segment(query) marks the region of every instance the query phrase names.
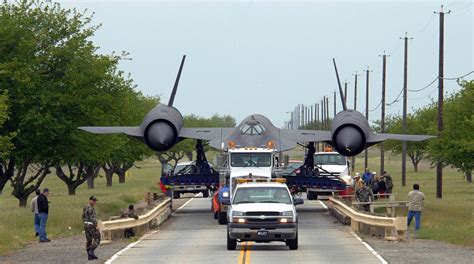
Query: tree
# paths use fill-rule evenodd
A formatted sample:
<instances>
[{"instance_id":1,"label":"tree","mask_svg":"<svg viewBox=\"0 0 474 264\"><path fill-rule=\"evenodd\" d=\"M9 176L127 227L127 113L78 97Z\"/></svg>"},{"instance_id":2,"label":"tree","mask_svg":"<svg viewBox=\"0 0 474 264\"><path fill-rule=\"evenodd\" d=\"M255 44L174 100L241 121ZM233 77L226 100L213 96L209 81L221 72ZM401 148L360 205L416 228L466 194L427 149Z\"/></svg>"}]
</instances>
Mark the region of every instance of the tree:
<instances>
[{"instance_id":1,"label":"tree","mask_svg":"<svg viewBox=\"0 0 474 264\"><path fill-rule=\"evenodd\" d=\"M436 126L435 119L436 113L432 107L427 107L416 111L412 114L407 114L407 134L430 134ZM422 141L420 142L407 142L407 154L413 164L414 172L418 172L418 165L421 160L426 157L428 141ZM385 122L387 133L403 134L402 125L402 116L389 116ZM385 149L393 152L391 153L400 154L402 151L402 141L389 140L385 142Z\"/></svg>"},{"instance_id":2,"label":"tree","mask_svg":"<svg viewBox=\"0 0 474 264\"><path fill-rule=\"evenodd\" d=\"M5 1L0 8L0 74L0 92L9 94L10 117L0 129L0 135L16 134L12 141L14 148L7 157L2 158L2 178L11 178L14 196L18 198L21 206L25 206L27 197L39 186L49 172L50 167L68 165L72 168L82 163L93 166L91 159L79 159L73 156L73 152L85 155L94 145L88 141L88 135L82 135L76 126L101 123L117 101L116 92L109 93L113 87L107 85L117 76L116 69L120 56L109 56L97 54L97 48L89 39L99 26L91 26L91 17L72 9L64 9L57 3L23 0L12 3ZM74 180L80 182L76 175L82 175L82 172L75 174Z\"/></svg>"},{"instance_id":3,"label":"tree","mask_svg":"<svg viewBox=\"0 0 474 264\"><path fill-rule=\"evenodd\" d=\"M474 80L458 82L462 89L447 99L444 105L444 129L442 135L438 138L430 143L429 148L429 154L432 159L437 162L442 162L443 165L450 165L455 167L464 173L467 181L472 183L472 171L474 167L474 107Z\"/></svg>"},{"instance_id":4,"label":"tree","mask_svg":"<svg viewBox=\"0 0 474 264\"><path fill-rule=\"evenodd\" d=\"M15 134L11 132L6 135L0 135L0 160L2 164L0 167L0 195L2 194L2 190L13 174L13 167L14 169L13 163L9 164L3 164L3 162L13 148L13 145L11 141ZM8 110L7 100L8 96L7 95L7 91L2 92L4 93L0 93L0 128L7 119L9 115Z\"/></svg>"}]
</instances>

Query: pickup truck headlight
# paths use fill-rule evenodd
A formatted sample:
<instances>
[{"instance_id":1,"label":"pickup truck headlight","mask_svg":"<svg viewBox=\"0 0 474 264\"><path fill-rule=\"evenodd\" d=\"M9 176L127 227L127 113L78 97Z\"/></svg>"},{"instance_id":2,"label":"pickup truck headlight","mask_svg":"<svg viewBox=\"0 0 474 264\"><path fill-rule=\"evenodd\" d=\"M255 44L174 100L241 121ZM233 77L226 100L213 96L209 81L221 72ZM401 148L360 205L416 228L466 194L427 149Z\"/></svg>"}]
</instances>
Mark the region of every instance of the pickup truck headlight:
<instances>
[{"instance_id":1,"label":"pickup truck headlight","mask_svg":"<svg viewBox=\"0 0 474 264\"><path fill-rule=\"evenodd\" d=\"M285 211L280 214L283 216L287 216L292 217L293 215L293 211Z\"/></svg>"},{"instance_id":2,"label":"pickup truck headlight","mask_svg":"<svg viewBox=\"0 0 474 264\"><path fill-rule=\"evenodd\" d=\"M245 215L244 214L244 213L240 211L233 211L232 214L233 217L237 217Z\"/></svg>"},{"instance_id":3,"label":"pickup truck headlight","mask_svg":"<svg viewBox=\"0 0 474 264\"><path fill-rule=\"evenodd\" d=\"M224 198L228 198L229 196L229 191L225 191L222 193L222 197Z\"/></svg>"}]
</instances>

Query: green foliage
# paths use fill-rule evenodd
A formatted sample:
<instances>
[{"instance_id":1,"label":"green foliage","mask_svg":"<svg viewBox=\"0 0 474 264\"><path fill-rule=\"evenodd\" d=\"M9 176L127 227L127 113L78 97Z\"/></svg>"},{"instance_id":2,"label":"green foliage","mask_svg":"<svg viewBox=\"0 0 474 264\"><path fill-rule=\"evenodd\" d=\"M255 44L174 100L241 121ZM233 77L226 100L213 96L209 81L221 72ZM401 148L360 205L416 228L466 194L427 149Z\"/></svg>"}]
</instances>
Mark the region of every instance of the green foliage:
<instances>
[{"instance_id":1,"label":"green foliage","mask_svg":"<svg viewBox=\"0 0 474 264\"><path fill-rule=\"evenodd\" d=\"M442 136L432 142L429 147L429 152L430 156L434 161L441 162L445 165L451 165L459 169L467 175L471 174L474 167L474 106L474 80L469 81L463 81L459 83L462 88L459 92L450 97L445 101L443 114L444 118L444 127Z\"/></svg>"},{"instance_id":2,"label":"green foliage","mask_svg":"<svg viewBox=\"0 0 474 264\"><path fill-rule=\"evenodd\" d=\"M12 145L11 141L15 134L14 132L10 132L9 134L4 135L0 134L0 156L3 160L13 148L13 143ZM4 93L0 93L0 128L4 122L8 119L9 115L9 111L7 102L8 98L7 91L2 92Z\"/></svg>"},{"instance_id":3,"label":"green foliage","mask_svg":"<svg viewBox=\"0 0 474 264\"><path fill-rule=\"evenodd\" d=\"M209 118L202 117L192 114L184 117L184 123L186 127L235 127L236 123L235 118L228 115L223 115L215 114ZM187 156L189 160L193 160L193 153L195 150L196 140L191 139L187 139L182 141L177 144L171 149L169 151L157 153L158 158L162 164L167 163L172 161L176 164L185 156ZM206 151L210 148L206 145L204 145L204 150Z\"/></svg>"},{"instance_id":4,"label":"green foliage","mask_svg":"<svg viewBox=\"0 0 474 264\"><path fill-rule=\"evenodd\" d=\"M414 114L407 114L407 129L405 134L402 128L402 116L389 116L385 121L386 131L387 133L420 135L427 134L433 134L433 130L437 123L432 123L437 119L432 116L436 114L431 106L417 110ZM407 154L411 160L414 167L416 173L418 164L426 156L428 141L422 141L420 142L407 142ZM402 141L388 140L384 145L386 150L391 150L393 153L398 154L402 152ZM377 123L379 126L380 122Z\"/></svg>"}]
</instances>

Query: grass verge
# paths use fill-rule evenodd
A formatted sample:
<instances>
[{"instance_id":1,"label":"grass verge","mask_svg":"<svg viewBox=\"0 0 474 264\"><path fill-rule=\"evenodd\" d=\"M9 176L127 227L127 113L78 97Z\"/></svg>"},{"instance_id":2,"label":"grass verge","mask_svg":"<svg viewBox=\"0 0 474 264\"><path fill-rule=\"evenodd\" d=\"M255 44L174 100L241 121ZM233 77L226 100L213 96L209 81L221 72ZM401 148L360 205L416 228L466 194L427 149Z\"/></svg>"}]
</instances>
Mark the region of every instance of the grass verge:
<instances>
[{"instance_id":1,"label":"grass verge","mask_svg":"<svg viewBox=\"0 0 474 264\"><path fill-rule=\"evenodd\" d=\"M50 213L47 225L47 232L50 239L54 239L81 234L83 229L82 220L82 207L87 204L89 196L94 195L100 200L97 203L97 211L99 219L107 220L110 216L117 215L121 209L125 209L129 205L143 199L148 191L160 192L157 183L159 180L161 168L158 161L154 160L149 160L139 164L139 168L133 168L131 171L131 176L127 177L125 184L118 184L118 177L114 177L113 187L105 187L105 177L98 177L95 182L95 189L89 190L85 184L79 187L76 195L72 196L68 195L67 189L66 185L53 174L47 176L41 187L42 188L49 187L51 194L49 198L50 202ZM34 235L33 216L29 208L22 208L18 207L18 200L11 195L11 187L7 185L0 199L1 216L0 225L0 255L5 255L13 252L32 242L36 243L37 239ZM29 201L30 202L33 196L31 195Z\"/></svg>"}]
</instances>

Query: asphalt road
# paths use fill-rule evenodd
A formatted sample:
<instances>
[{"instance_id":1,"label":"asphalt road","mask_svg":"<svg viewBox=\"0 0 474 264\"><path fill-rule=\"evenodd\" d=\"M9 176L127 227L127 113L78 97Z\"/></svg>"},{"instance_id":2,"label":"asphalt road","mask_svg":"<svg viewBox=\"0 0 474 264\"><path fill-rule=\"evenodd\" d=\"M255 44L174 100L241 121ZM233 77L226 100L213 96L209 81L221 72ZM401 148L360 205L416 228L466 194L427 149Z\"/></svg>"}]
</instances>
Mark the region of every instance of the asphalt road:
<instances>
[{"instance_id":1,"label":"asphalt road","mask_svg":"<svg viewBox=\"0 0 474 264\"><path fill-rule=\"evenodd\" d=\"M381 263L381 261L374 255L355 237L351 234L348 228L338 223L318 201L305 201L304 205L298 206L299 220L299 250L291 251L281 242L274 242L266 244L257 244L252 242L244 243L239 243L235 251L227 251L226 246L226 226L218 225L210 212L210 198L197 198L193 199L171 217L156 233L149 235L132 247L122 252L112 263L247 263L263 263L268 264L289 263Z\"/></svg>"}]
</instances>

